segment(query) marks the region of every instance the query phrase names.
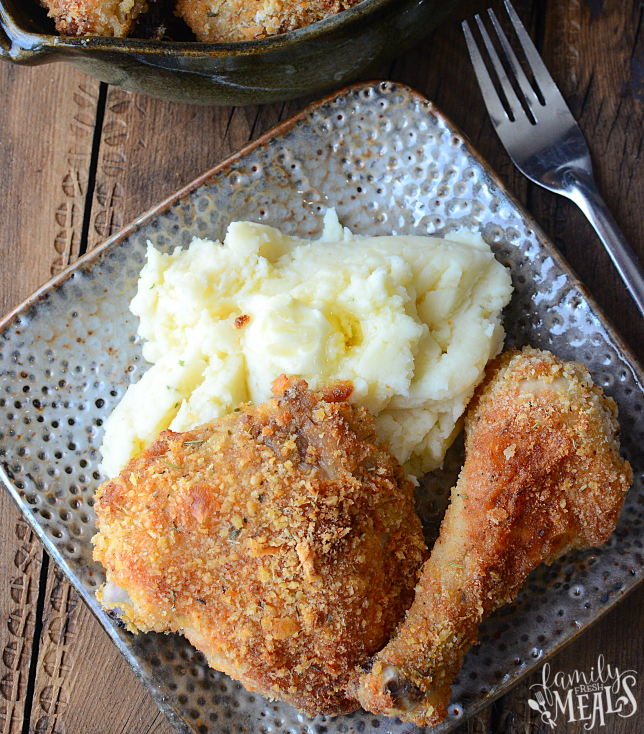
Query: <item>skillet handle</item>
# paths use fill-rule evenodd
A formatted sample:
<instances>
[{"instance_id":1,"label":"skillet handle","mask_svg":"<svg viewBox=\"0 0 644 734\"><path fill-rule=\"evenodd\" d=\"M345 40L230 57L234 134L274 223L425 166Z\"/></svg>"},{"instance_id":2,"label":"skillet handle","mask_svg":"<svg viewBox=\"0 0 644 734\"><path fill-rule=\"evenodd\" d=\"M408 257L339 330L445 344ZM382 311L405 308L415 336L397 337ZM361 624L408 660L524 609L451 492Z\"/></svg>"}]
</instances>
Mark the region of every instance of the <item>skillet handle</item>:
<instances>
[{"instance_id":1,"label":"skillet handle","mask_svg":"<svg viewBox=\"0 0 644 734\"><path fill-rule=\"evenodd\" d=\"M44 38L37 35L24 32L17 30L6 15L0 1L0 59L19 64L36 64L49 63L60 59L62 57L51 46L44 42Z\"/></svg>"},{"instance_id":2,"label":"skillet handle","mask_svg":"<svg viewBox=\"0 0 644 734\"><path fill-rule=\"evenodd\" d=\"M9 39L4 30L0 25L0 59L6 60L10 60L10 44Z\"/></svg>"}]
</instances>

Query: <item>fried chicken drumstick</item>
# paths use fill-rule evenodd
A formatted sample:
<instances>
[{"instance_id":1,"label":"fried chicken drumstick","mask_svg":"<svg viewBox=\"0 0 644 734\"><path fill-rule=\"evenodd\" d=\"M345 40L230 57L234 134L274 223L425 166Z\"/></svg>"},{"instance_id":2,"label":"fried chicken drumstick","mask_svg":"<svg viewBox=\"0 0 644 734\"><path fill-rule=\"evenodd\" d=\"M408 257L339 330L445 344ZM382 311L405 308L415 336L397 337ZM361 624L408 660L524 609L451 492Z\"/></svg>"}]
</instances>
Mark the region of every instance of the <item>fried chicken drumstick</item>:
<instances>
[{"instance_id":1,"label":"fried chicken drumstick","mask_svg":"<svg viewBox=\"0 0 644 734\"><path fill-rule=\"evenodd\" d=\"M461 666L465 652L475 643L479 625L488 614L513 600L530 572L542 562L550 563L570 549L598 546L607 540L614 529L633 475L629 463L620 458L615 403L594 386L586 368L576 363L563 363L549 353L527 348L520 353L508 352L491 364L486 378L472 401L466 417L466 458L431 557L424 566L413 604L395 637L376 657L370 668L351 683L350 691L367 711L401 717L420 726L434 726L446 717L451 684Z\"/></svg>"},{"instance_id":2,"label":"fried chicken drumstick","mask_svg":"<svg viewBox=\"0 0 644 734\"><path fill-rule=\"evenodd\" d=\"M275 399L180 434L167 431L116 478L103 484L96 495L98 534L95 538L95 556L107 569L108 582L97 595L105 607L115 609L130 631L182 632L205 655L210 665L242 682L247 689L283 699L311 715L347 713L358 708L345 689L353 670L385 645L413 599L413 591L426 551L420 523L414 511L412 486L394 458L378 443L371 415L344 402L352 389L341 385L320 394L308 391L306 381L279 378L273 384Z\"/></svg>"}]
</instances>

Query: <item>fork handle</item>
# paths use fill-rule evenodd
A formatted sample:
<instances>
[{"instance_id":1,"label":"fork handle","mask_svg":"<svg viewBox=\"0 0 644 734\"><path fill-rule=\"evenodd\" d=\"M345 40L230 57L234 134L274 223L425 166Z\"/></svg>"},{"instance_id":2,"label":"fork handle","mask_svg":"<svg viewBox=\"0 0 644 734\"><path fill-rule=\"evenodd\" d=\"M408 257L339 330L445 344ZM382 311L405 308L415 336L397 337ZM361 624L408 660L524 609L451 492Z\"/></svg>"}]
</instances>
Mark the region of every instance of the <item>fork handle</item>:
<instances>
[{"instance_id":1,"label":"fork handle","mask_svg":"<svg viewBox=\"0 0 644 734\"><path fill-rule=\"evenodd\" d=\"M592 176L588 176L585 172L580 172L571 176L570 184L565 192L582 210L596 231L609 254L616 268L643 317L644 315L644 271L637 257L631 248L597 189Z\"/></svg>"}]
</instances>

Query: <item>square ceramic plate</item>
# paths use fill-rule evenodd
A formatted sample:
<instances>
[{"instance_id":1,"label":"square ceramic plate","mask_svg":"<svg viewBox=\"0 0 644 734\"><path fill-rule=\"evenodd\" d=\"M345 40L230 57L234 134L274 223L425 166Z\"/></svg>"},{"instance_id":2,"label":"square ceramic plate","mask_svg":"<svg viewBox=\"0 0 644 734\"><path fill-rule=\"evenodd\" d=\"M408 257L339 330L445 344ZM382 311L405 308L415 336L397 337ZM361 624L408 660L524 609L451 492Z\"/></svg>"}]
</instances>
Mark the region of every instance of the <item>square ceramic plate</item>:
<instances>
[{"instance_id":1,"label":"square ceramic plate","mask_svg":"<svg viewBox=\"0 0 644 734\"><path fill-rule=\"evenodd\" d=\"M388 83L358 84L310 107L210 171L142 217L44 287L0 324L0 457L3 482L42 541L106 629L123 655L179 732L264 733L272 732L415 732L415 726L358 712L346 717L308 719L287 705L270 703L210 668L182 637L149 634L133 636L118 629L97 603L93 594L105 575L92 560L93 494L101 479L98 468L103 420L145 369L135 320L128 310L149 239L162 250L189 243L194 235L222 238L230 220L247 219L277 225L289 234L312 237L320 234L324 210L334 205L343 224L360 234L447 234L458 226L478 227L500 261L510 268L516 293L505 313L508 346L530 344L588 364L596 382L618 401L623 432L623 452L632 462L636 481L629 494L616 532L603 548L572 554L532 574L515 602L482 625L479 644L469 652L453 693L448 720L435 729L444 733L490 702L599 618L641 580L644 571L642 482L644 433L642 370L553 246L459 132L429 101L407 88ZM457 446L449 452L445 468L420 489L417 505L429 539L434 537L461 459Z\"/></svg>"}]
</instances>

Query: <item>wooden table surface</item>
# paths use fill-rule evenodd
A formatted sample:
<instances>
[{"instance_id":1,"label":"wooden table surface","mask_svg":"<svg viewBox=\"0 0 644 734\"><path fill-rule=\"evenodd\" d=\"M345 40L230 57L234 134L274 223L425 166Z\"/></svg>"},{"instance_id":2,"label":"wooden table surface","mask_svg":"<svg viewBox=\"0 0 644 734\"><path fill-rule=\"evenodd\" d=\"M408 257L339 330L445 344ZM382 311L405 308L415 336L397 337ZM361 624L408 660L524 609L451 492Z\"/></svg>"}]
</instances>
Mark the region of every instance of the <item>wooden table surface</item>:
<instances>
[{"instance_id":1,"label":"wooden table surface","mask_svg":"<svg viewBox=\"0 0 644 734\"><path fill-rule=\"evenodd\" d=\"M211 166L312 100L238 108L180 105L136 95L99 82L63 64L29 68L0 63L0 249L2 261L0 311L7 312L55 274L136 216ZM0 492L0 728L1 734L171 734L172 729L62 575L45 554L5 492ZM593 157L598 185L629 241L644 262L644 4L638 0L515 0L514 4L536 42L586 136ZM549 234L640 359L644 361L644 323L588 223L574 205L528 183L513 167L491 128L469 61L459 23L490 6L502 13L501 0L465 0L444 25L415 48L371 75L410 84L436 103L464 131ZM613 667L638 670L638 712L631 718L608 717L603 732L644 732L644 588L640 588L550 663L554 671L590 670L601 653ZM461 727L457 732L501 734L545 732L545 727L527 705L527 690L537 673ZM584 723L558 724L556 732L582 734Z\"/></svg>"}]
</instances>

